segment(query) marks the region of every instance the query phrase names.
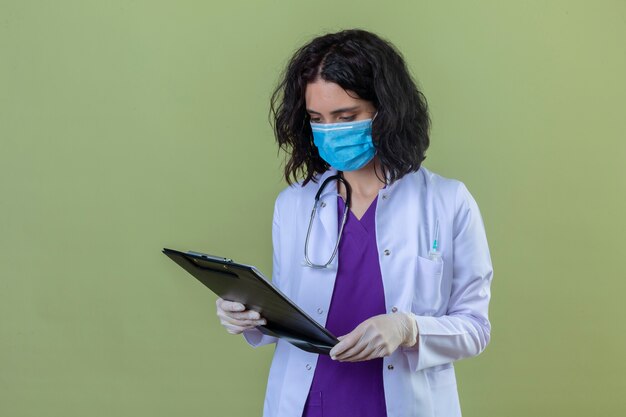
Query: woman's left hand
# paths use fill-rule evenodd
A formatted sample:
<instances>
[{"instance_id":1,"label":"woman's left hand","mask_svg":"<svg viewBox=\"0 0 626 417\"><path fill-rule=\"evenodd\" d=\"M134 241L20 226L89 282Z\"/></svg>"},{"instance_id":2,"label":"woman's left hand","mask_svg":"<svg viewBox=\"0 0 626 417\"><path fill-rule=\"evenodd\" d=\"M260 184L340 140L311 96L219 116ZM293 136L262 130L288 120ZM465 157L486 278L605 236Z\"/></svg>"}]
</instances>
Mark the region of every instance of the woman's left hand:
<instances>
[{"instance_id":1,"label":"woman's left hand","mask_svg":"<svg viewBox=\"0 0 626 417\"><path fill-rule=\"evenodd\" d=\"M397 313L383 314L372 317L359 324L353 331L346 335L337 338L341 341L330 350L330 355L333 360L352 362L369 360L390 355L400 346L414 346L419 338L417 324L412 313L399 312Z\"/></svg>"}]
</instances>

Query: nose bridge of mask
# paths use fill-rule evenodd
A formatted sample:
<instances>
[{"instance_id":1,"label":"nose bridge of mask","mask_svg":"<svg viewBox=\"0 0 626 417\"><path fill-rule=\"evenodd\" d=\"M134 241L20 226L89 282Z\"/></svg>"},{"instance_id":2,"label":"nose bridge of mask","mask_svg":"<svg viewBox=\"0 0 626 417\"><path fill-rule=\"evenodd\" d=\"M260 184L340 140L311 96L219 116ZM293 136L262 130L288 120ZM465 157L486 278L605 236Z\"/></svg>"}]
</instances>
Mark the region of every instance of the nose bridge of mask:
<instances>
[{"instance_id":1,"label":"nose bridge of mask","mask_svg":"<svg viewBox=\"0 0 626 417\"><path fill-rule=\"evenodd\" d=\"M314 138L314 142L317 147L332 148L339 152L342 148L358 146L371 141L371 127L366 119L355 125L351 121L349 125L345 123L339 123L330 125L324 124L320 124L312 125L312 130Z\"/></svg>"},{"instance_id":2,"label":"nose bridge of mask","mask_svg":"<svg viewBox=\"0 0 626 417\"><path fill-rule=\"evenodd\" d=\"M371 128L371 123L373 119L366 119L364 120L352 121L348 122L330 123L331 124L315 123L311 122L311 127L314 132L328 132L350 130L361 130Z\"/></svg>"},{"instance_id":3,"label":"nose bridge of mask","mask_svg":"<svg viewBox=\"0 0 626 417\"><path fill-rule=\"evenodd\" d=\"M315 126L314 127L312 123L312 130L315 132L324 132L322 133L331 132L341 131L354 130L354 126L326 126L328 125Z\"/></svg>"}]
</instances>

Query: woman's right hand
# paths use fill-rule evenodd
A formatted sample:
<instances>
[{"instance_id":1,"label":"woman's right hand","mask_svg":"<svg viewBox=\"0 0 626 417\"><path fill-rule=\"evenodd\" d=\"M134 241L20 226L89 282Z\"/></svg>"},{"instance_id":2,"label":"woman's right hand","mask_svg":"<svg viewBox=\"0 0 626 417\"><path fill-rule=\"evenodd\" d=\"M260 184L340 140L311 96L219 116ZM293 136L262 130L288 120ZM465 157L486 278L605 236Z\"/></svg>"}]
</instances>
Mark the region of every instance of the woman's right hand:
<instances>
[{"instance_id":1,"label":"woman's right hand","mask_svg":"<svg viewBox=\"0 0 626 417\"><path fill-rule=\"evenodd\" d=\"M243 304L236 302L224 300L222 298L218 298L216 302L217 310L217 315L220 320L220 322L230 334L239 334L246 330L255 328L256 326L265 325L266 321L258 312L251 310L246 310L246 308Z\"/></svg>"}]
</instances>

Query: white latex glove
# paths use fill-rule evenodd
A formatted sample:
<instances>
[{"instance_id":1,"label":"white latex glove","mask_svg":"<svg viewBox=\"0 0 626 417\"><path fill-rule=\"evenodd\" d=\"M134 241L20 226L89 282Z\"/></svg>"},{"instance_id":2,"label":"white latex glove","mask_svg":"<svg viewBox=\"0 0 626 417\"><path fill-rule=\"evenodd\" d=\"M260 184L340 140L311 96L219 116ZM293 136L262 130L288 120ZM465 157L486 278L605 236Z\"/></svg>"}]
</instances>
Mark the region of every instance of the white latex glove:
<instances>
[{"instance_id":1,"label":"white latex glove","mask_svg":"<svg viewBox=\"0 0 626 417\"><path fill-rule=\"evenodd\" d=\"M217 315L220 320L220 322L230 334L239 334L248 329L252 329L257 326L266 324L266 320L260 316L258 312L251 310L247 310L243 304L236 302L228 301L218 298L216 302L217 311Z\"/></svg>"},{"instance_id":2,"label":"white latex glove","mask_svg":"<svg viewBox=\"0 0 626 417\"><path fill-rule=\"evenodd\" d=\"M333 360L349 362L363 361L391 355L399 346L408 347L415 345L419 338L417 323L413 314L409 312L399 312L374 316L361 323L351 332L346 335L337 338L341 341L330 350L330 355Z\"/></svg>"}]
</instances>

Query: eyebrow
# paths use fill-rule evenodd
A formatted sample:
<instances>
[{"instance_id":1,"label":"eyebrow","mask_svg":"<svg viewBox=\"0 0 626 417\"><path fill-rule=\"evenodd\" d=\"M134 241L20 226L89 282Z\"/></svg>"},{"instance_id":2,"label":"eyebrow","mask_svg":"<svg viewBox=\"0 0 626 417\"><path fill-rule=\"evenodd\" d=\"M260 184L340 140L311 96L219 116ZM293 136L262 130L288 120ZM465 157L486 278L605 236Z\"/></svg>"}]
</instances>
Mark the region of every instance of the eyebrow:
<instances>
[{"instance_id":1,"label":"eyebrow","mask_svg":"<svg viewBox=\"0 0 626 417\"><path fill-rule=\"evenodd\" d=\"M334 110L330 112L331 115L335 115L341 113L348 112L356 110L360 107L358 104L357 106L346 108L342 108ZM320 113L310 109L305 109L308 111L306 112L317 114L322 114Z\"/></svg>"}]
</instances>

